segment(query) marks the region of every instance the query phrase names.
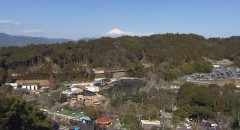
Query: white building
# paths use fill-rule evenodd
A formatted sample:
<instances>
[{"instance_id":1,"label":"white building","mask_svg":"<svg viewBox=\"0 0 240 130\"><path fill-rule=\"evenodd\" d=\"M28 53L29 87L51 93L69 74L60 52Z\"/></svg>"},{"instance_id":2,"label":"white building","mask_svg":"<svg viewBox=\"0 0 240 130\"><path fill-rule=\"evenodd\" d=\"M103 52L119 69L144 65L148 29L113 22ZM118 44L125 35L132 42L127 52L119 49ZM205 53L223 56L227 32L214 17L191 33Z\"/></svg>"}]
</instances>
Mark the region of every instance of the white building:
<instances>
[{"instance_id":1,"label":"white building","mask_svg":"<svg viewBox=\"0 0 240 130\"><path fill-rule=\"evenodd\" d=\"M70 88L78 86L94 86L94 83L92 82L86 82L82 83L75 83L70 85Z\"/></svg>"},{"instance_id":2,"label":"white building","mask_svg":"<svg viewBox=\"0 0 240 130\"><path fill-rule=\"evenodd\" d=\"M22 89L25 89L30 91L34 91L39 89L39 84L37 83L25 83L23 84L22 85Z\"/></svg>"},{"instance_id":3,"label":"white building","mask_svg":"<svg viewBox=\"0 0 240 130\"><path fill-rule=\"evenodd\" d=\"M17 89L18 85L17 83L5 83L5 85L9 85L13 87L15 89Z\"/></svg>"},{"instance_id":4,"label":"white building","mask_svg":"<svg viewBox=\"0 0 240 130\"><path fill-rule=\"evenodd\" d=\"M65 95L70 96L70 95L76 93L71 90L68 89L61 92L61 93Z\"/></svg>"},{"instance_id":5,"label":"white building","mask_svg":"<svg viewBox=\"0 0 240 130\"><path fill-rule=\"evenodd\" d=\"M99 70L93 69L94 73L97 74L104 74L104 70Z\"/></svg>"},{"instance_id":6,"label":"white building","mask_svg":"<svg viewBox=\"0 0 240 130\"><path fill-rule=\"evenodd\" d=\"M215 68L220 68L222 66L218 65L216 65L216 64L212 66Z\"/></svg>"},{"instance_id":7,"label":"white building","mask_svg":"<svg viewBox=\"0 0 240 130\"><path fill-rule=\"evenodd\" d=\"M100 88L99 90L99 87L95 86L86 86L85 89L92 92L99 92Z\"/></svg>"},{"instance_id":8,"label":"white building","mask_svg":"<svg viewBox=\"0 0 240 130\"><path fill-rule=\"evenodd\" d=\"M145 130L151 130L151 128L155 126L155 127L160 128L161 126L160 121L156 120L152 121L148 120L141 120L141 124L144 129Z\"/></svg>"},{"instance_id":9,"label":"white building","mask_svg":"<svg viewBox=\"0 0 240 130\"><path fill-rule=\"evenodd\" d=\"M108 79L106 78L96 78L95 77L94 82L107 82Z\"/></svg>"},{"instance_id":10,"label":"white building","mask_svg":"<svg viewBox=\"0 0 240 130\"><path fill-rule=\"evenodd\" d=\"M70 87L71 91L76 92L74 93L79 93L83 92L83 90L77 87L71 87L71 89Z\"/></svg>"}]
</instances>

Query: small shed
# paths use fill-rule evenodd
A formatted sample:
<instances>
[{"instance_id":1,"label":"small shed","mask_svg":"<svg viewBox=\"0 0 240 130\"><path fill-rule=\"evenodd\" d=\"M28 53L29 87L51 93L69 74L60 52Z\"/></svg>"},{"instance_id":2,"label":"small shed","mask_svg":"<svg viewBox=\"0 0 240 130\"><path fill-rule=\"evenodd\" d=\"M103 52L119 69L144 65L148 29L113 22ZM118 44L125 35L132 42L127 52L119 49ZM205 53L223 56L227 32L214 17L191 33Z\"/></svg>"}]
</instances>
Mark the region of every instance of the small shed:
<instances>
[{"instance_id":1,"label":"small shed","mask_svg":"<svg viewBox=\"0 0 240 130\"><path fill-rule=\"evenodd\" d=\"M91 121L90 117L86 116L84 116L80 118L84 124L85 124L89 122L91 122Z\"/></svg>"},{"instance_id":2,"label":"small shed","mask_svg":"<svg viewBox=\"0 0 240 130\"><path fill-rule=\"evenodd\" d=\"M91 121L90 117L86 116L82 116L84 117L81 117L81 119L87 121Z\"/></svg>"},{"instance_id":3,"label":"small shed","mask_svg":"<svg viewBox=\"0 0 240 130\"><path fill-rule=\"evenodd\" d=\"M220 68L222 66L218 65L216 65L216 64L212 66L215 68Z\"/></svg>"}]
</instances>

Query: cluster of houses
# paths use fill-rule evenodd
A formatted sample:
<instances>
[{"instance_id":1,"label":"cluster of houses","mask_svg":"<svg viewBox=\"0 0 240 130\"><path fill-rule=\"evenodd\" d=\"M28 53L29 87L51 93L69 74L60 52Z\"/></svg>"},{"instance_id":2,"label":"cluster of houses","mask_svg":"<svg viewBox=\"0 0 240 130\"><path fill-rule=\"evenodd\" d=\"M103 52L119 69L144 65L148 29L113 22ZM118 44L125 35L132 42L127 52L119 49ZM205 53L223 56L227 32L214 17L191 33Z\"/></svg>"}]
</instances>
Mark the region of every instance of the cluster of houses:
<instances>
[{"instance_id":1,"label":"cluster of houses","mask_svg":"<svg viewBox=\"0 0 240 130\"><path fill-rule=\"evenodd\" d=\"M117 79L115 78L96 78L91 82L86 82L69 84L64 85L69 89L63 90L61 94L63 94L70 98L70 106L75 107L79 102L87 106L92 106L99 105L105 101L106 101L105 97L98 93L100 92L100 91L108 89L114 86L114 85L122 80L138 80L138 78L136 78L122 77Z\"/></svg>"},{"instance_id":2,"label":"cluster of houses","mask_svg":"<svg viewBox=\"0 0 240 130\"><path fill-rule=\"evenodd\" d=\"M105 97L97 93L102 90L103 90L107 87L112 84L116 81L116 79L100 78L96 78L95 80L91 82L87 82L70 84L66 84L65 86L69 88L63 91L62 90L62 94L64 94L68 97L71 97L70 104L70 106L73 106L78 102L84 103L87 106L99 105L101 101L105 100Z\"/></svg>"},{"instance_id":3,"label":"cluster of houses","mask_svg":"<svg viewBox=\"0 0 240 130\"><path fill-rule=\"evenodd\" d=\"M96 105L100 104L100 101L105 99L104 98L104 97L97 93L100 91L104 89L104 87L105 87L112 84L116 81L116 79L100 78L96 78L94 81L90 82L75 83L71 84L67 84L64 86L68 88L64 90L60 93L66 95L70 100L71 98L70 103L73 104L78 101L82 102L87 105ZM16 80L16 82L14 83L5 83L5 85L9 85L13 87L14 89L18 89L25 90L31 92L37 92L41 89L46 89L50 87L50 81L48 80Z\"/></svg>"},{"instance_id":4,"label":"cluster of houses","mask_svg":"<svg viewBox=\"0 0 240 130\"><path fill-rule=\"evenodd\" d=\"M65 89L61 91L61 94L65 95L69 98L70 106L74 106L74 104L76 104L80 102L86 105L87 106L100 105L100 104L104 99L105 101L105 97L99 94L100 91L111 88L116 83L122 80L134 80L138 78L122 77L120 78L96 78L91 82L83 82L77 83L65 84ZM14 89L23 90L31 93L32 92L39 93L40 89L47 89L51 87L51 84L49 80L43 79L41 80L18 80L17 79L15 83L5 83L5 85L9 85L13 87Z\"/></svg>"}]
</instances>

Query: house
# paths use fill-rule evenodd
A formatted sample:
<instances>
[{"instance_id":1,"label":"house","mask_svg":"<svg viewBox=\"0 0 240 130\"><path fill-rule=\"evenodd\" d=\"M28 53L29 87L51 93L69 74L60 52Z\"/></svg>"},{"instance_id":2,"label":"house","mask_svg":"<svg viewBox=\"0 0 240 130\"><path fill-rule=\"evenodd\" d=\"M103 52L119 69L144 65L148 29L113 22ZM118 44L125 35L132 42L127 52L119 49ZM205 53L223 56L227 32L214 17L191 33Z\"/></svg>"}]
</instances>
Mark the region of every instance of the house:
<instances>
[{"instance_id":1,"label":"house","mask_svg":"<svg viewBox=\"0 0 240 130\"><path fill-rule=\"evenodd\" d=\"M82 101L89 102L93 102L94 100L94 102L98 100L93 96L87 96L81 95L77 95L77 101Z\"/></svg>"},{"instance_id":2,"label":"house","mask_svg":"<svg viewBox=\"0 0 240 130\"><path fill-rule=\"evenodd\" d=\"M19 85L25 84L29 84L38 83L40 87L41 85L41 88L49 88L50 86L50 81L45 79L40 79L42 80L16 80L16 83Z\"/></svg>"},{"instance_id":3,"label":"house","mask_svg":"<svg viewBox=\"0 0 240 130\"><path fill-rule=\"evenodd\" d=\"M152 121L148 120L141 120L141 124L144 129L145 130L150 130L154 127L159 128L161 127L160 121L156 120Z\"/></svg>"},{"instance_id":4,"label":"house","mask_svg":"<svg viewBox=\"0 0 240 130\"><path fill-rule=\"evenodd\" d=\"M78 83L72 84L71 83L70 88L72 87L79 86L94 86L94 83L92 82L84 82L82 83Z\"/></svg>"},{"instance_id":5,"label":"house","mask_svg":"<svg viewBox=\"0 0 240 130\"><path fill-rule=\"evenodd\" d=\"M87 106L100 105L100 102L105 99L104 96L97 94L93 94L95 95L87 95L89 96L83 95L77 95L77 96L76 100L82 102Z\"/></svg>"},{"instance_id":6,"label":"house","mask_svg":"<svg viewBox=\"0 0 240 130\"><path fill-rule=\"evenodd\" d=\"M96 74L104 74L105 73L104 70L99 70L93 69L93 72Z\"/></svg>"},{"instance_id":7,"label":"house","mask_svg":"<svg viewBox=\"0 0 240 130\"><path fill-rule=\"evenodd\" d=\"M110 79L106 78L96 78L95 77L94 82L107 82L112 81Z\"/></svg>"},{"instance_id":8,"label":"house","mask_svg":"<svg viewBox=\"0 0 240 130\"><path fill-rule=\"evenodd\" d=\"M96 124L103 126L109 127L108 126L112 125L112 122L110 118L106 117L102 117L98 118L95 120Z\"/></svg>"},{"instance_id":9,"label":"house","mask_svg":"<svg viewBox=\"0 0 240 130\"><path fill-rule=\"evenodd\" d=\"M220 68L222 66L215 64L212 66L215 68Z\"/></svg>"},{"instance_id":10,"label":"house","mask_svg":"<svg viewBox=\"0 0 240 130\"><path fill-rule=\"evenodd\" d=\"M15 89L17 89L18 85L17 83L5 83L5 85L7 85L11 86Z\"/></svg>"},{"instance_id":11,"label":"house","mask_svg":"<svg viewBox=\"0 0 240 130\"><path fill-rule=\"evenodd\" d=\"M71 97L69 96L75 93L75 92L69 89L62 91L61 94L66 95L69 97Z\"/></svg>"},{"instance_id":12,"label":"house","mask_svg":"<svg viewBox=\"0 0 240 130\"><path fill-rule=\"evenodd\" d=\"M83 91L83 89L77 87L73 87L69 89L71 89L71 91L73 91L75 93L82 93Z\"/></svg>"},{"instance_id":13,"label":"house","mask_svg":"<svg viewBox=\"0 0 240 130\"><path fill-rule=\"evenodd\" d=\"M86 86L85 89L92 92L99 92L100 88L99 90L99 87L95 86Z\"/></svg>"},{"instance_id":14,"label":"house","mask_svg":"<svg viewBox=\"0 0 240 130\"><path fill-rule=\"evenodd\" d=\"M112 73L109 72L104 70L99 70L93 69L92 71L94 75L95 78L105 78L107 75L107 77L111 77Z\"/></svg>"},{"instance_id":15,"label":"house","mask_svg":"<svg viewBox=\"0 0 240 130\"><path fill-rule=\"evenodd\" d=\"M39 89L40 87L39 88L39 83L26 83L22 84L22 89L25 89L30 91L34 91Z\"/></svg>"}]
</instances>

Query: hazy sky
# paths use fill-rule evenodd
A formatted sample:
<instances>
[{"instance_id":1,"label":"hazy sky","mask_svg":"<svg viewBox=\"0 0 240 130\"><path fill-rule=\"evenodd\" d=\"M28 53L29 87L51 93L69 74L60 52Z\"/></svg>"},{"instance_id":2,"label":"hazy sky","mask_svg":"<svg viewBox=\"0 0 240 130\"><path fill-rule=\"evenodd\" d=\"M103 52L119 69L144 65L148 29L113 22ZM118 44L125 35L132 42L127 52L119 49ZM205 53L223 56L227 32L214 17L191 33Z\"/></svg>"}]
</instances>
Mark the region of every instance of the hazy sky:
<instances>
[{"instance_id":1,"label":"hazy sky","mask_svg":"<svg viewBox=\"0 0 240 130\"><path fill-rule=\"evenodd\" d=\"M0 32L16 35L41 36L55 38L63 38L78 39L88 37L100 37L106 35L122 34L125 35L147 35L157 33L194 33L202 35L206 37L227 37L233 35L240 35L240 0L0 0Z\"/></svg>"}]
</instances>

